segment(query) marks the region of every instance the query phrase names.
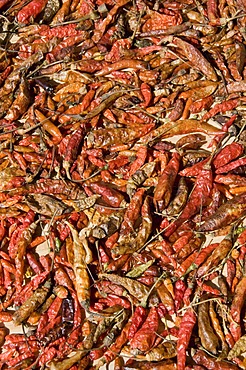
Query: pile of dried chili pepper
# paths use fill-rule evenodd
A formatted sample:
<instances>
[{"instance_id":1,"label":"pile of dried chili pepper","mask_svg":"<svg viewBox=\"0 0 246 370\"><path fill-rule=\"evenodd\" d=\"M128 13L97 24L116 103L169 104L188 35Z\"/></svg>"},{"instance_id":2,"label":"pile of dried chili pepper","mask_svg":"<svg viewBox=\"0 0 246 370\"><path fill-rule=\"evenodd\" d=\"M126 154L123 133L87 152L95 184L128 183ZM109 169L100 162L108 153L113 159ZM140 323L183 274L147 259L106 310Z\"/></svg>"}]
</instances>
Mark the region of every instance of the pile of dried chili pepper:
<instances>
[{"instance_id":1,"label":"pile of dried chili pepper","mask_svg":"<svg viewBox=\"0 0 246 370\"><path fill-rule=\"evenodd\" d=\"M246 100L246 0L28 0L0 0L0 346L0 369L100 370L109 364L116 370L144 369L161 370L223 370L246 369L246 176L246 132L245 128Z\"/></svg>"}]
</instances>

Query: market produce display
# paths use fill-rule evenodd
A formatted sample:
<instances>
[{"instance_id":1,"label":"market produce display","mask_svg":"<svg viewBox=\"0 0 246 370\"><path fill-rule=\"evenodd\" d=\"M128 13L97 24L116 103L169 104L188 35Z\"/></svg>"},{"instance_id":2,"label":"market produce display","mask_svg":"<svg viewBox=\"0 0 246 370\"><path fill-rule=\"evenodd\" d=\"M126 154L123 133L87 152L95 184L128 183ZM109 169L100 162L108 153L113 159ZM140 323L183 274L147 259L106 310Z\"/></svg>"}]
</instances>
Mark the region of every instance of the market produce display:
<instances>
[{"instance_id":1,"label":"market produce display","mask_svg":"<svg viewBox=\"0 0 246 370\"><path fill-rule=\"evenodd\" d=\"M246 0L61 0L0 0L0 345L0 369L100 370L109 364L115 370L145 369L160 370L223 370L246 369L246 228L244 224L246 213L246 132L245 128L246 100Z\"/></svg>"}]
</instances>

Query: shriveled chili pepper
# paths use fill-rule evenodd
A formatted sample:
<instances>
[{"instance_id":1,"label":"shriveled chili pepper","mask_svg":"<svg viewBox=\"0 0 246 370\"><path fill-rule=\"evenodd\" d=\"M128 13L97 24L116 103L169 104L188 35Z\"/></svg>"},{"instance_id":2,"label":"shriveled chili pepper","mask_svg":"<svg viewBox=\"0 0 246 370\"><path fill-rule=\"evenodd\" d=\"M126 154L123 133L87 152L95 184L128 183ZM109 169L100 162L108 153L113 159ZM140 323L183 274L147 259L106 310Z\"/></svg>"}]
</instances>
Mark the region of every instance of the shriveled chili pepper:
<instances>
[{"instance_id":1,"label":"shriveled chili pepper","mask_svg":"<svg viewBox=\"0 0 246 370\"><path fill-rule=\"evenodd\" d=\"M113 207L120 207L120 205L124 198L123 195L116 190L105 184L103 182L99 183L93 182L90 186L94 192L101 195L103 199L108 204Z\"/></svg>"},{"instance_id":2,"label":"shriveled chili pepper","mask_svg":"<svg viewBox=\"0 0 246 370\"><path fill-rule=\"evenodd\" d=\"M205 121L219 113L223 113L229 110L231 110L238 106L238 99L230 99L232 100L225 101L216 105L212 108L211 107L210 111L205 114L202 118Z\"/></svg>"},{"instance_id":3,"label":"shriveled chili pepper","mask_svg":"<svg viewBox=\"0 0 246 370\"><path fill-rule=\"evenodd\" d=\"M231 307L231 313L233 320L235 320L236 323L240 323L240 315L243 304L245 300L246 292L246 283L245 285L246 278L243 276L236 288Z\"/></svg>"},{"instance_id":4,"label":"shriveled chili pepper","mask_svg":"<svg viewBox=\"0 0 246 370\"><path fill-rule=\"evenodd\" d=\"M144 165L147 155L147 148L145 147L140 147L137 153L137 157L135 161L132 164L129 171L129 177L133 175L142 165Z\"/></svg>"},{"instance_id":5,"label":"shriveled chili pepper","mask_svg":"<svg viewBox=\"0 0 246 370\"><path fill-rule=\"evenodd\" d=\"M171 227L172 231L192 216L203 206L210 194L212 187L212 172L210 168L206 169L203 169L199 174L190 197L186 205L178 219L174 223ZM166 235L171 234L167 230Z\"/></svg>"},{"instance_id":6,"label":"shriveled chili pepper","mask_svg":"<svg viewBox=\"0 0 246 370\"><path fill-rule=\"evenodd\" d=\"M60 131L50 120L46 118L46 116L42 114L39 110L35 110L35 114L36 114L39 121L42 122L42 125L45 131L46 131L52 136L55 143L59 143L62 139L62 135Z\"/></svg>"},{"instance_id":7,"label":"shriveled chili pepper","mask_svg":"<svg viewBox=\"0 0 246 370\"><path fill-rule=\"evenodd\" d=\"M50 287L50 283L48 280L44 285L43 287L37 289L30 298L27 299L23 304L15 313L13 317L15 324L19 324L25 320L33 311L43 303L48 293L48 291Z\"/></svg>"},{"instance_id":8,"label":"shriveled chili pepper","mask_svg":"<svg viewBox=\"0 0 246 370\"><path fill-rule=\"evenodd\" d=\"M216 334L219 338L222 344L222 352L223 356L226 356L228 352L229 349L227 344L226 341L224 333L221 326L215 310L214 308L214 304L211 300L209 303L209 314L211 321L211 323Z\"/></svg>"},{"instance_id":9,"label":"shriveled chili pepper","mask_svg":"<svg viewBox=\"0 0 246 370\"><path fill-rule=\"evenodd\" d=\"M201 235L196 236L198 237L192 237L187 244L185 244L182 248L177 254L177 258L180 260L182 260L190 255L191 253L200 248L203 243L204 243L205 239L206 238Z\"/></svg>"},{"instance_id":10,"label":"shriveled chili pepper","mask_svg":"<svg viewBox=\"0 0 246 370\"><path fill-rule=\"evenodd\" d=\"M204 57L200 51L191 44L179 38L175 37L174 37L173 41L175 45L177 45L182 51L188 59L193 65L204 73L208 78L209 79L213 81L217 81L217 77L215 72L213 68L210 64Z\"/></svg>"},{"instance_id":11,"label":"shriveled chili pepper","mask_svg":"<svg viewBox=\"0 0 246 370\"><path fill-rule=\"evenodd\" d=\"M99 129L88 135L87 143L89 148L95 147L96 148L100 147L101 148L106 148L112 145L126 143L131 142L131 141L143 136L149 132L153 128L153 124L147 124L135 130L130 129L126 128L112 129L110 133L105 129Z\"/></svg>"},{"instance_id":12,"label":"shriveled chili pepper","mask_svg":"<svg viewBox=\"0 0 246 370\"><path fill-rule=\"evenodd\" d=\"M218 345L219 344L218 339L212 327L211 327L209 315L209 302L201 302L201 303L198 307L198 324L199 336L201 340L202 345L205 349L214 354L216 354Z\"/></svg>"},{"instance_id":13,"label":"shriveled chili pepper","mask_svg":"<svg viewBox=\"0 0 246 370\"><path fill-rule=\"evenodd\" d=\"M187 288L186 284L180 279L176 281L174 288L174 292L175 296L174 300L175 306L176 311L178 311L182 303L183 297L185 292Z\"/></svg>"},{"instance_id":14,"label":"shriveled chili pepper","mask_svg":"<svg viewBox=\"0 0 246 370\"><path fill-rule=\"evenodd\" d=\"M146 317L146 309L141 306L137 306L137 307L131 319L131 324L129 328L128 334L128 338L129 340L133 339L134 336L143 323Z\"/></svg>"},{"instance_id":15,"label":"shriveled chili pepper","mask_svg":"<svg viewBox=\"0 0 246 370\"><path fill-rule=\"evenodd\" d=\"M104 278L105 278L115 283L123 286L123 287L129 291L129 293L136 297L136 298L140 300L144 298L148 294L149 290L146 286L136 281L129 279L131 278L122 277L118 275L112 274L107 274L103 273L98 276Z\"/></svg>"},{"instance_id":16,"label":"shriveled chili pepper","mask_svg":"<svg viewBox=\"0 0 246 370\"><path fill-rule=\"evenodd\" d=\"M107 298L103 298L99 299L99 302L105 304L105 305L110 307L113 306L118 305L125 308L126 309L130 309L131 306L129 301L125 298L119 297L115 295L111 294L109 294L108 293Z\"/></svg>"},{"instance_id":17,"label":"shriveled chili pepper","mask_svg":"<svg viewBox=\"0 0 246 370\"><path fill-rule=\"evenodd\" d=\"M230 351L228 355L228 359L230 360L234 360L232 359L235 358L241 355L242 352L243 354L245 343L245 335L243 335L235 344L233 348Z\"/></svg>"},{"instance_id":18,"label":"shriveled chili pepper","mask_svg":"<svg viewBox=\"0 0 246 370\"><path fill-rule=\"evenodd\" d=\"M187 309L187 310L182 318L178 334L177 351L177 369L179 370L183 370L185 369L186 357L186 350L188 347L189 343L192 333L193 328L197 321L195 312L191 309Z\"/></svg>"},{"instance_id":19,"label":"shriveled chili pepper","mask_svg":"<svg viewBox=\"0 0 246 370\"><path fill-rule=\"evenodd\" d=\"M198 175L205 165L209 162L209 158L207 158L203 160L202 161L195 164L190 167L187 167L178 173L182 176L186 176L189 177L194 176L198 176Z\"/></svg>"},{"instance_id":20,"label":"shriveled chili pepper","mask_svg":"<svg viewBox=\"0 0 246 370\"><path fill-rule=\"evenodd\" d=\"M180 158L178 154L176 153L175 152L172 158L165 169L163 173L160 177L154 193L154 203L157 209L161 211L166 208L170 200L172 192L172 188L179 169L179 164Z\"/></svg>"},{"instance_id":21,"label":"shriveled chili pepper","mask_svg":"<svg viewBox=\"0 0 246 370\"><path fill-rule=\"evenodd\" d=\"M171 315L172 314L174 313L174 301L170 293L167 289L164 283L160 283L157 287L157 292L160 299L162 303Z\"/></svg>"},{"instance_id":22,"label":"shriveled chili pepper","mask_svg":"<svg viewBox=\"0 0 246 370\"><path fill-rule=\"evenodd\" d=\"M49 0L44 0L40 1L32 0L29 4L25 6L18 12L17 16L17 20L21 23L28 23L31 17L35 18L45 7L48 1Z\"/></svg>"},{"instance_id":23,"label":"shriveled chili pepper","mask_svg":"<svg viewBox=\"0 0 246 370\"><path fill-rule=\"evenodd\" d=\"M124 235L127 235L134 227L134 225L139 215L140 210L142 203L145 190L141 188L136 191L136 192L132 198L128 208L127 208L119 233L120 237Z\"/></svg>"},{"instance_id":24,"label":"shriveled chili pepper","mask_svg":"<svg viewBox=\"0 0 246 370\"><path fill-rule=\"evenodd\" d=\"M202 350L198 350L193 357L194 360L197 364L207 366L205 367L210 368L216 370L235 370L239 368L235 365L234 364L223 361L214 361L216 360L212 357L208 355L203 351Z\"/></svg>"},{"instance_id":25,"label":"shriveled chili pepper","mask_svg":"<svg viewBox=\"0 0 246 370\"><path fill-rule=\"evenodd\" d=\"M235 169L240 166L244 166L246 163L246 158L244 157L241 158L236 160L219 168L216 170L216 174L219 174L226 173Z\"/></svg>"},{"instance_id":26,"label":"shriveled chili pepper","mask_svg":"<svg viewBox=\"0 0 246 370\"><path fill-rule=\"evenodd\" d=\"M133 241L132 239L129 246L129 239L125 237L121 243L119 240L119 244L115 246L112 250L113 254L133 253L137 251L143 247L145 242L146 242L151 232L152 223L152 219L150 209L150 197L147 196L145 199L141 209L142 222L140 226L137 234Z\"/></svg>"},{"instance_id":27,"label":"shriveled chili pepper","mask_svg":"<svg viewBox=\"0 0 246 370\"><path fill-rule=\"evenodd\" d=\"M235 159L241 155L243 155L242 154L244 150L243 146L237 143L232 143L222 149L216 156L213 161L213 165L214 165L216 169L220 167L222 167L228 163L232 160Z\"/></svg>"},{"instance_id":28,"label":"shriveled chili pepper","mask_svg":"<svg viewBox=\"0 0 246 370\"><path fill-rule=\"evenodd\" d=\"M69 170L75 159L77 154L78 149L83 137L83 130L84 129L80 128L74 132L71 136L70 139L67 144L66 151L64 156L63 167L65 168L68 178L70 178Z\"/></svg>"},{"instance_id":29,"label":"shriveled chili pepper","mask_svg":"<svg viewBox=\"0 0 246 370\"><path fill-rule=\"evenodd\" d=\"M212 267L217 266L218 263L224 258L228 255L232 246L232 241L230 235L222 240L218 246L215 246L215 250L213 247L213 250L211 254L207 259L199 268L197 272L197 277L201 277L207 273Z\"/></svg>"},{"instance_id":30,"label":"shriveled chili pepper","mask_svg":"<svg viewBox=\"0 0 246 370\"><path fill-rule=\"evenodd\" d=\"M227 269L227 273L226 280L229 287L230 288L232 287L232 283L236 273L236 270L234 262L230 259L227 259L226 265Z\"/></svg>"},{"instance_id":31,"label":"shriveled chili pepper","mask_svg":"<svg viewBox=\"0 0 246 370\"><path fill-rule=\"evenodd\" d=\"M199 229L201 231L212 231L220 228L226 226L232 222L236 221L237 219L245 214L245 206L244 208L245 200L245 193L241 193L243 194L237 195L219 207L217 211L212 215L207 218L203 224Z\"/></svg>"},{"instance_id":32,"label":"shriveled chili pepper","mask_svg":"<svg viewBox=\"0 0 246 370\"><path fill-rule=\"evenodd\" d=\"M132 340L130 344L132 349L133 348L137 348L143 352L149 351L148 350L153 346L156 336L155 332L156 332L158 328L158 321L159 319L156 307L152 307L150 310L148 315L144 323L141 328L137 331Z\"/></svg>"}]
</instances>

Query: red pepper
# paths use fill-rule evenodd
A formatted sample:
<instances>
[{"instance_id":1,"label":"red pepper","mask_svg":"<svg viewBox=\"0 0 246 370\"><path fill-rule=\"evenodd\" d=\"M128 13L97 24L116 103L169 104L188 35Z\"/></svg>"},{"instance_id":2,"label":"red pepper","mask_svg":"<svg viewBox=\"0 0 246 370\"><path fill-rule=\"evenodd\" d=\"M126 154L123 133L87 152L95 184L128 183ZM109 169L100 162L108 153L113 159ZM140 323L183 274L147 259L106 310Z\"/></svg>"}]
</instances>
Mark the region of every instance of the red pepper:
<instances>
[{"instance_id":1,"label":"red pepper","mask_svg":"<svg viewBox=\"0 0 246 370\"><path fill-rule=\"evenodd\" d=\"M179 279L179 280L176 281L174 287L174 300L176 312L178 311L181 306L185 292L187 288L187 287L184 281Z\"/></svg>"},{"instance_id":2,"label":"red pepper","mask_svg":"<svg viewBox=\"0 0 246 370\"><path fill-rule=\"evenodd\" d=\"M221 149L220 151L215 157L213 161L213 164L216 169L226 165L227 164L238 157L243 154L244 150L244 146L238 143L234 142L230 144Z\"/></svg>"},{"instance_id":3,"label":"red pepper","mask_svg":"<svg viewBox=\"0 0 246 370\"><path fill-rule=\"evenodd\" d=\"M100 245L98 249L100 255L101 263L104 264L108 264L110 260L110 259L103 247Z\"/></svg>"},{"instance_id":4,"label":"red pepper","mask_svg":"<svg viewBox=\"0 0 246 370\"><path fill-rule=\"evenodd\" d=\"M173 250L177 253L187 244L193 235L193 232L189 231L186 232L176 240L172 246Z\"/></svg>"},{"instance_id":5,"label":"red pepper","mask_svg":"<svg viewBox=\"0 0 246 370\"><path fill-rule=\"evenodd\" d=\"M198 350L193 357L193 359L197 364L205 366L207 369L220 370L238 370L238 366L234 365L231 363L224 361L217 361L216 358L214 358L208 355L203 351L202 350Z\"/></svg>"},{"instance_id":6,"label":"red pepper","mask_svg":"<svg viewBox=\"0 0 246 370\"><path fill-rule=\"evenodd\" d=\"M215 25L216 25L220 26L220 22L218 10L218 4L217 0L208 0L207 3L207 9L208 17L210 24Z\"/></svg>"},{"instance_id":7,"label":"red pepper","mask_svg":"<svg viewBox=\"0 0 246 370\"><path fill-rule=\"evenodd\" d=\"M108 293L107 298L103 298L99 299L99 303L104 303L106 306L111 307L117 305L121 306L126 309L130 309L131 307L131 305L127 298L119 297L118 296L113 294L109 294Z\"/></svg>"},{"instance_id":8,"label":"red pepper","mask_svg":"<svg viewBox=\"0 0 246 370\"><path fill-rule=\"evenodd\" d=\"M242 332L240 324L237 323L233 321L232 322L231 320L229 329L232 336L235 342L237 342L240 338L242 336Z\"/></svg>"},{"instance_id":9,"label":"red pepper","mask_svg":"<svg viewBox=\"0 0 246 370\"><path fill-rule=\"evenodd\" d=\"M240 323L240 318L241 310L245 301L246 297L246 276L243 276L236 288L235 291L231 307L231 315L233 319L236 323Z\"/></svg>"},{"instance_id":10,"label":"red pepper","mask_svg":"<svg viewBox=\"0 0 246 370\"><path fill-rule=\"evenodd\" d=\"M152 99L152 95L150 86L146 83L142 83L140 88L144 99L144 103L140 104L145 108L148 107Z\"/></svg>"},{"instance_id":11,"label":"red pepper","mask_svg":"<svg viewBox=\"0 0 246 370\"><path fill-rule=\"evenodd\" d=\"M226 263L227 271L226 280L229 287L230 289L232 286L233 280L236 274L236 269L235 264L231 259L227 259Z\"/></svg>"},{"instance_id":12,"label":"red pepper","mask_svg":"<svg viewBox=\"0 0 246 370\"><path fill-rule=\"evenodd\" d=\"M215 250L218 246L220 244L216 243L212 243L207 246L203 248L202 248L197 257L195 260L195 263L198 268L209 256L210 256L214 249Z\"/></svg>"},{"instance_id":13,"label":"red pepper","mask_svg":"<svg viewBox=\"0 0 246 370\"><path fill-rule=\"evenodd\" d=\"M143 323L146 317L147 312L145 308L141 306L137 306L137 307L131 319L131 324L129 328L128 334L128 338L129 340L133 339L134 336Z\"/></svg>"},{"instance_id":14,"label":"red pepper","mask_svg":"<svg viewBox=\"0 0 246 370\"><path fill-rule=\"evenodd\" d=\"M210 285L209 284L205 282L197 281L198 286L202 288L201 289L205 292L212 294L216 296L220 296L221 294L221 293L220 289L215 288Z\"/></svg>"},{"instance_id":15,"label":"red pepper","mask_svg":"<svg viewBox=\"0 0 246 370\"><path fill-rule=\"evenodd\" d=\"M177 370L185 370L186 356L186 350L188 347L189 343L192 333L192 331L196 323L197 319L196 320L196 315L192 309L187 309L187 310L182 318L178 334L177 351Z\"/></svg>"},{"instance_id":16,"label":"red pepper","mask_svg":"<svg viewBox=\"0 0 246 370\"><path fill-rule=\"evenodd\" d=\"M35 18L38 14L42 12L42 11L45 7L48 1L49 0L33 0L25 6L18 12L17 17L18 22L28 24L30 20L31 17Z\"/></svg>"},{"instance_id":17,"label":"red pepper","mask_svg":"<svg viewBox=\"0 0 246 370\"><path fill-rule=\"evenodd\" d=\"M104 356L106 360L107 363L112 361L117 355L121 350L121 349L127 341L128 339L128 331L131 324L129 321L122 330L120 334L116 339L114 344L105 352Z\"/></svg>"},{"instance_id":18,"label":"red pepper","mask_svg":"<svg viewBox=\"0 0 246 370\"><path fill-rule=\"evenodd\" d=\"M131 177L145 162L147 157L148 152L147 147L143 146L141 146L138 150L136 156L137 154L137 157L135 161L131 164L129 171L127 175L127 178Z\"/></svg>"},{"instance_id":19,"label":"red pepper","mask_svg":"<svg viewBox=\"0 0 246 370\"><path fill-rule=\"evenodd\" d=\"M97 194L101 195L103 200L108 204L113 207L120 207L120 205L124 197L121 193L116 190L112 188L107 184L101 182L99 183L94 183L90 184L91 189Z\"/></svg>"},{"instance_id":20,"label":"red pepper","mask_svg":"<svg viewBox=\"0 0 246 370\"><path fill-rule=\"evenodd\" d=\"M99 349L91 350L89 355L91 360L94 361L100 358L104 355L105 349L103 348L101 349Z\"/></svg>"},{"instance_id":21,"label":"red pepper","mask_svg":"<svg viewBox=\"0 0 246 370\"><path fill-rule=\"evenodd\" d=\"M246 157L245 157L238 159L230 163L225 165L225 166L220 167L214 172L217 174L219 174L226 173L235 169L239 167L239 166L243 166L246 165Z\"/></svg>"},{"instance_id":22,"label":"red pepper","mask_svg":"<svg viewBox=\"0 0 246 370\"><path fill-rule=\"evenodd\" d=\"M69 139L67 144L66 147L66 151L64 156L63 167L65 168L68 178L70 178L69 170L71 165L72 165L75 160L77 156L78 149L83 137L83 130L84 129L80 128L74 132Z\"/></svg>"},{"instance_id":23,"label":"red pepper","mask_svg":"<svg viewBox=\"0 0 246 370\"><path fill-rule=\"evenodd\" d=\"M209 161L209 158L207 158L203 160L202 161L197 163L190 167L188 167L179 172L179 175L184 176L191 177L198 176L200 172Z\"/></svg>"},{"instance_id":24,"label":"red pepper","mask_svg":"<svg viewBox=\"0 0 246 370\"><path fill-rule=\"evenodd\" d=\"M138 219L142 204L145 191L145 189L143 188L139 188L133 196L125 213L123 221L121 225L119 235L122 236L129 235L130 232L134 229L134 225L137 220Z\"/></svg>"},{"instance_id":25,"label":"red pepper","mask_svg":"<svg viewBox=\"0 0 246 370\"><path fill-rule=\"evenodd\" d=\"M155 341L156 337L156 333L158 329L159 324L159 320L158 311L156 307L152 307L149 312L147 318L141 328L137 331L132 340L130 344L130 345L132 349L136 348L142 351L142 352L146 352L150 350L152 347Z\"/></svg>"},{"instance_id":26,"label":"red pepper","mask_svg":"<svg viewBox=\"0 0 246 370\"><path fill-rule=\"evenodd\" d=\"M174 153L171 160L170 161L166 167L164 171L158 180L158 183L154 192L154 202L155 206L159 211L163 211L167 206L170 200L172 193L174 182L178 173L179 167L180 157L178 153Z\"/></svg>"},{"instance_id":27,"label":"red pepper","mask_svg":"<svg viewBox=\"0 0 246 370\"><path fill-rule=\"evenodd\" d=\"M36 274L39 274L43 272L43 268L39 261L38 261L33 253L29 252L26 255L27 260L29 264L29 265Z\"/></svg>"},{"instance_id":28,"label":"red pepper","mask_svg":"<svg viewBox=\"0 0 246 370\"><path fill-rule=\"evenodd\" d=\"M167 310L165 306L163 305L165 304L160 303L157 308L158 312L158 314L160 318L161 319L165 317L167 313Z\"/></svg>"},{"instance_id":29,"label":"red pepper","mask_svg":"<svg viewBox=\"0 0 246 370\"><path fill-rule=\"evenodd\" d=\"M126 254L121 256L116 260L115 260L108 265L107 268L108 271L116 271L125 265L125 264L129 258L129 256L130 255Z\"/></svg>"},{"instance_id":30,"label":"red pepper","mask_svg":"<svg viewBox=\"0 0 246 370\"><path fill-rule=\"evenodd\" d=\"M221 103L217 104L209 111L202 117L202 120L206 121L214 116L219 113L224 113L233 109L236 108L239 103L239 99L230 99L232 100L225 101Z\"/></svg>"},{"instance_id":31,"label":"red pepper","mask_svg":"<svg viewBox=\"0 0 246 370\"><path fill-rule=\"evenodd\" d=\"M184 209L181 214L178 218L174 223L170 225L170 228L166 231L165 235L168 236L178 227L184 222L197 213L201 208L207 202L212 189L213 181L212 172L210 168L206 169L204 168L197 177L193 190L187 203Z\"/></svg>"},{"instance_id":32,"label":"red pepper","mask_svg":"<svg viewBox=\"0 0 246 370\"><path fill-rule=\"evenodd\" d=\"M62 302L63 300L57 296L51 304L47 312L49 322L55 319L57 317L62 304Z\"/></svg>"}]
</instances>

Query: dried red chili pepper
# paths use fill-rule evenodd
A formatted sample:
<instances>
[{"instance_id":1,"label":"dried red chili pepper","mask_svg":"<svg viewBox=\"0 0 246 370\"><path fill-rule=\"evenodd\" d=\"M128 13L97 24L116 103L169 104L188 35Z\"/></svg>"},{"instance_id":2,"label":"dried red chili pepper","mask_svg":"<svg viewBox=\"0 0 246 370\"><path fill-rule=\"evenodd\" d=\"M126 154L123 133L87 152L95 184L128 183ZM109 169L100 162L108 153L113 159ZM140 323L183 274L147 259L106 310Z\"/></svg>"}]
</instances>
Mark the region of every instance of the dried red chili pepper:
<instances>
[{"instance_id":1,"label":"dried red chili pepper","mask_svg":"<svg viewBox=\"0 0 246 370\"><path fill-rule=\"evenodd\" d=\"M217 361L213 358L205 353L204 351L200 350L198 350L193 357L194 360L197 364L207 366L205 367L210 368L216 370L236 370L239 368L235 365L224 361Z\"/></svg>"},{"instance_id":2,"label":"dried red chili pepper","mask_svg":"<svg viewBox=\"0 0 246 370\"><path fill-rule=\"evenodd\" d=\"M219 113L224 113L233 109L236 108L239 102L238 99L230 99L232 100L225 101L216 105L208 112L201 118L205 121Z\"/></svg>"},{"instance_id":3,"label":"dried red chili pepper","mask_svg":"<svg viewBox=\"0 0 246 370\"><path fill-rule=\"evenodd\" d=\"M245 211L245 206L244 208L245 200L245 193L236 196L231 199L219 207L217 211L212 215L207 218L204 223L199 229L201 231L210 231L215 230L228 225L236 220L240 217L244 215Z\"/></svg>"},{"instance_id":4,"label":"dried red chili pepper","mask_svg":"<svg viewBox=\"0 0 246 370\"><path fill-rule=\"evenodd\" d=\"M18 12L17 17L18 22L28 24L28 21L29 23L31 17L35 18L38 14L42 12L42 11L45 7L48 1L49 0L44 0L40 1L32 0L29 4L25 6Z\"/></svg>"},{"instance_id":5,"label":"dried red chili pepper","mask_svg":"<svg viewBox=\"0 0 246 370\"><path fill-rule=\"evenodd\" d=\"M228 255L232 246L232 241L230 236L228 236L221 241L217 247L216 245L211 254L206 260L199 268L197 272L197 275L199 278L208 273L209 270L215 266L217 266L220 261Z\"/></svg>"},{"instance_id":6,"label":"dried red chili pepper","mask_svg":"<svg viewBox=\"0 0 246 370\"><path fill-rule=\"evenodd\" d=\"M109 134L108 130L104 129L99 129L88 135L87 142L88 148L93 148L91 147L100 148L106 148L113 145L118 144L126 144L136 139L145 135L153 128L153 124L147 124L135 130L126 128L111 129L110 134Z\"/></svg>"},{"instance_id":7,"label":"dried red chili pepper","mask_svg":"<svg viewBox=\"0 0 246 370\"><path fill-rule=\"evenodd\" d=\"M93 182L90 186L93 191L97 194L101 195L103 200L109 205L113 207L120 207L122 200L123 202L124 196L116 190L105 184L103 182L99 183Z\"/></svg>"},{"instance_id":8,"label":"dried red chili pepper","mask_svg":"<svg viewBox=\"0 0 246 370\"><path fill-rule=\"evenodd\" d=\"M141 306L137 306L137 307L132 317L131 318L131 324L128 331L128 338L129 340L133 339L134 336L143 323L146 317L147 312L146 309Z\"/></svg>"},{"instance_id":9,"label":"dried red chili pepper","mask_svg":"<svg viewBox=\"0 0 246 370\"><path fill-rule=\"evenodd\" d=\"M113 306L118 305L125 308L126 309L130 309L131 307L131 305L129 301L125 298L119 297L113 294L109 294L108 293L107 298L103 298L99 299L99 302L105 304L105 305L110 307Z\"/></svg>"},{"instance_id":10,"label":"dried red chili pepper","mask_svg":"<svg viewBox=\"0 0 246 370\"><path fill-rule=\"evenodd\" d=\"M205 241L205 237L201 235L197 235L199 236L194 236L190 239L188 243L183 246L181 250L177 253L177 257L179 261L180 259L181 261L187 257L196 250L201 248L201 246Z\"/></svg>"},{"instance_id":11,"label":"dried red chili pepper","mask_svg":"<svg viewBox=\"0 0 246 370\"><path fill-rule=\"evenodd\" d=\"M217 349L219 342L217 337L212 327L211 327L209 315L209 302L202 302L202 300L200 305L199 303L198 310L198 325L199 335L201 342L202 346L208 351L214 354L218 353L217 352Z\"/></svg>"},{"instance_id":12,"label":"dried red chili pepper","mask_svg":"<svg viewBox=\"0 0 246 370\"><path fill-rule=\"evenodd\" d=\"M138 151L137 152L137 157L135 161L131 164L129 171L128 177L129 177L135 174L135 172L141 168L141 166L143 166L146 160L147 156L147 148L145 147L140 147Z\"/></svg>"},{"instance_id":13,"label":"dried red chili pepper","mask_svg":"<svg viewBox=\"0 0 246 370\"><path fill-rule=\"evenodd\" d=\"M162 303L169 313L169 314L173 314L174 312L174 301L171 294L170 293L166 287L164 283L162 283L157 286L157 292L160 299Z\"/></svg>"},{"instance_id":14,"label":"dried red chili pepper","mask_svg":"<svg viewBox=\"0 0 246 370\"><path fill-rule=\"evenodd\" d=\"M70 180L70 177L69 170L71 166L76 158L79 146L82 140L83 136L83 130L84 129L80 128L74 132L71 136L68 142L66 147L66 151L64 156L63 167L65 168L67 176Z\"/></svg>"},{"instance_id":15,"label":"dried red chili pepper","mask_svg":"<svg viewBox=\"0 0 246 370\"><path fill-rule=\"evenodd\" d=\"M215 72L213 68L210 63L206 60L200 51L191 44L179 38L175 37L174 37L173 41L175 45L176 45L180 48L191 64L195 66L195 67L203 72L205 76L209 79L213 81L217 81L217 77Z\"/></svg>"},{"instance_id":16,"label":"dried red chili pepper","mask_svg":"<svg viewBox=\"0 0 246 370\"><path fill-rule=\"evenodd\" d=\"M208 96L200 100L198 100L196 101L191 104L189 109L191 113L196 114L194 113L198 113L204 110L208 110L211 106L213 104L214 98L212 96Z\"/></svg>"},{"instance_id":17,"label":"dried red chili pepper","mask_svg":"<svg viewBox=\"0 0 246 370\"><path fill-rule=\"evenodd\" d=\"M119 236L121 237L124 235L128 235L134 227L134 225L138 218L142 203L143 199L143 196L145 192L145 189L141 188L136 191L136 192L133 196L125 213L123 221L119 232Z\"/></svg>"},{"instance_id":18,"label":"dried red chili pepper","mask_svg":"<svg viewBox=\"0 0 246 370\"><path fill-rule=\"evenodd\" d=\"M234 142L223 148L216 156L213 160L213 165L214 165L216 169L224 166L228 163L235 159L241 155L243 154L244 149L243 145L239 144Z\"/></svg>"},{"instance_id":19,"label":"dried red chili pepper","mask_svg":"<svg viewBox=\"0 0 246 370\"><path fill-rule=\"evenodd\" d=\"M172 158L159 178L154 194L154 203L157 209L160 211L164 210L167 206L170 200L172 193L172 188L178 172L179 168L180 156L176 153L174 153Z\"/></svg>"},{"instance_id":20,"label":"dried red chili pepper","mask_svg":"<svg viewBox=\"0 0 246 370\"><path fill-rule=\"evenodd\" d=\"M216 172L216 174L219 174L226 173L235 169L240 166L244 166L246 163L246 158L244 157L239 159L238 159L217 169Z\"/></svg>"},{"instance_id":21,"label":"dried red chili pepper","mask_svg":"<svg viewBox=\"0 0 246 370\"><path fill-rule=\"evenodd\" d=\"M203 160L202 161L195 164L190 167L188 167L179 172L179 175L184 176L190 177L194 176L198 176L200 172L209 161L209 158L207 158Z\"/></svg>"},{"instance_id":22,"label":"dried red chili pepper","mask_svg":"<svg viewBox=\"0 0 246 370\"><path fill-rule=\"evenodd\" d=\"M182 303L184 294L187 288L186 284L180 279L176 281L174 288L174 292L175 296L174 300L175 306L176 311L178 311Z\"/></svg>"},{"instance_id":23,"label":"dried red chili pepper","mask_svg":"<svg viewBox=\"0 0 246 370\"><path fill-rule=\"evenodd\" d=\"M207 5L207 10L209 22L213 25L220 25L219 15L218 10L218 4L217 0L208 0Z\"/></svg>"},{"instance_id":24,"label":"dried red chili pepper","mask_svg":"<svg viewBox=\"0 0 246 370\"><path fill-rule=\"evenodd\" d=\"M178 219L170 226L170 230L165 231L167 236L172 232L179 226L186 221L192 216L197 213L207 200L210 194L212 187L212 172L210 168L207 169L203 168L199 174L190 197L186 205Z\"/></svg>"},{"instance_id":25,"label":"dried red chili pepper","mask_svg":"<svg viewBox=\"0 0 246 370\"><path fill-rule=\"evenodd\" d=\"M245 300L246 294L246 283L245 285L246 278L243 276L236 288L231 307L231 313L233 320L235 320L236 323L240 323L240 315L243 304Z\"/></svg>"},{"instance_id":26,"label":"dried red chili pepper","mask_svg":"<svg viewBox=\"0 0 246 370\"><path fill-rule=\"evenodd\" d=\"M186 357L186 350L188 347L189 343L192 333L193 328L196 323L196 315L192 309L187 309L187 310L182 318L178 334L177 351L177 369L179 370L183 370L185 369Z\"/></svg>"},{"instance_id":27,"label":"dried red chili pepper","mask_svg":"<svg viewBox=\"0 0 246 370\"><path fill-rule=\"evenodd\" d=\"M131 348L137 348L143 352L146 352L150 350L153 345L156 338L156 333L158 329L158 324L159 318L158 314L157 309L156 307L152 307L150 310L148 315L146 319L141 328L137 331L132 340L130 344Z\"/></svg>"}]
</instances>

